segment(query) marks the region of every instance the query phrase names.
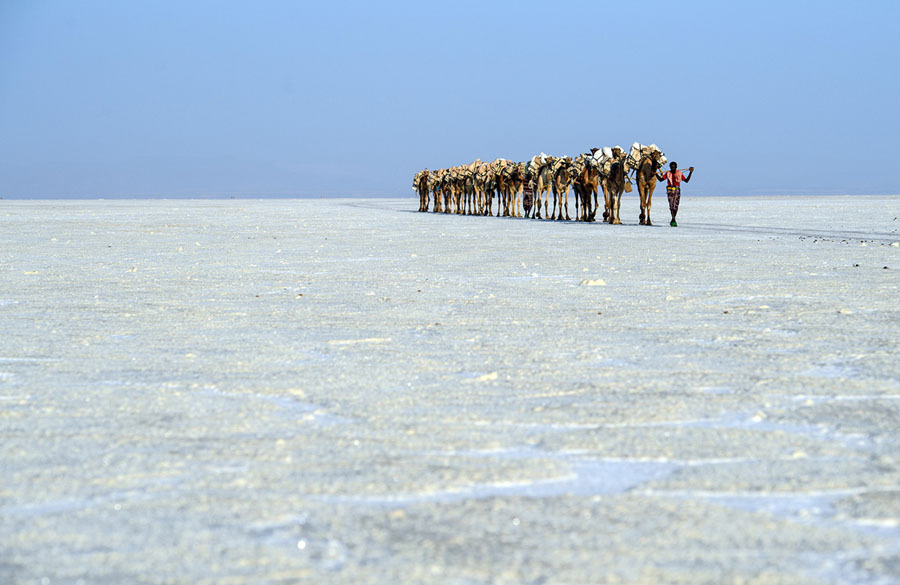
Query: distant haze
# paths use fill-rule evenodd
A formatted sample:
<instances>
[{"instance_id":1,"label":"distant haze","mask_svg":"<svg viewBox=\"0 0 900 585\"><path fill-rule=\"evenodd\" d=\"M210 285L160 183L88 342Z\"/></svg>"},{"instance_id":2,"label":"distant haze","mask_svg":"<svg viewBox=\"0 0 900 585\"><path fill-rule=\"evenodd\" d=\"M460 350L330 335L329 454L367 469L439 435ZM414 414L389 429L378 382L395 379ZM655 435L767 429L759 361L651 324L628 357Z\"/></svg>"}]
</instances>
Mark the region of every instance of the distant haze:
<instances>
[{"instance_id":1,"label":"distant haze","mask_svg":"<svg viewBox=\"0 0 900 585\"><path fill-rule=\"evenodd\" d=\"M842 2L499 2L211 2L25 1L0 2L0 197L97 197L413 195L409 185L415 170L504 157L522 161L539 152L574 155L595 146L656 142L673 161L698 167L686 194L899 193L897 137L900 130L900 41L896 31L900 10L898 1Z\"/></svg>"}]
</instances>

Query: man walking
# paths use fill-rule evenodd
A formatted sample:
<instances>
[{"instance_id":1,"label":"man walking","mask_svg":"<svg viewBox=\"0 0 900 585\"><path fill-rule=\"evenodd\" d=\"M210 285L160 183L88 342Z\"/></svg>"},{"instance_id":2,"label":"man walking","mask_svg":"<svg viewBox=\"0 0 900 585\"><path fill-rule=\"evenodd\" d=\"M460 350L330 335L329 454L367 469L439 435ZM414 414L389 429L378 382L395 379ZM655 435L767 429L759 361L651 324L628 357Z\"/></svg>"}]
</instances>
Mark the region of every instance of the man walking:
<instances>
[{"instance_id":1,"label":"man walking","mask_svg":"<svg viewBox=\"0 0 900 585\"><path fill-rule=\"evenodd\" d=\"M670 162L670 171L656 174L659 181L667 180L667 195L671 216L670 226L677 228L676 217L680 201L680 182L688 183L693 173L694 167L689 167L689 172L686 177L681 171L677 169L677 162Z\"/></svg>"}]
</instances>

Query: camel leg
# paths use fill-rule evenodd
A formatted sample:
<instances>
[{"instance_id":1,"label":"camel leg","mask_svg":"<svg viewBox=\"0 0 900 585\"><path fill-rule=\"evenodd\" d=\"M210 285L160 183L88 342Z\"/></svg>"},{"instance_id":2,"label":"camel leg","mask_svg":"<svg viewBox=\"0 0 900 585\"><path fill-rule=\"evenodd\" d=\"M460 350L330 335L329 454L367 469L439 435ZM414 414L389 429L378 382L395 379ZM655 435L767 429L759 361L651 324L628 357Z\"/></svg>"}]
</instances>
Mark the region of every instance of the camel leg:
<instances>
[{"instance_id":1,"label":"camel leg","mask_svg":"<svg viewBox=\"0 0 900 585\"><path fill-rule=\"evenodd\" d=\"M612 219L611 223L615 225L620 225L621 223L619 213L621 198L622 194L620 190L617 193L613 195L612 206L612 212L611 210Z\"/></svg>"},{"instance_id":2,"label":"camel leg","mask_svg":"<svg viewBox=\"0 0 900 585\"><path fill-rule=\"evenodd\" d=\"M614 203L614 193L609 185L605 185L604 190L604 220L610 223L613 223L614 213L613 209Z\"/></svg>"},{"instance_id":3,"label":"camel leg","mask_svg":"<svg viewBox=\"0 0 900 585\"><path fill-rule=\"evenodd\" d=\"M566 191L564 195L565 201L565 219L570 221L570 217L568 211L568 194L569 190L567 188Z\"/></svg>"},{"instance_id":4,"label":"camel leg","mask_svg":"<svg viewBox=\"0 0 900 585\"><path fill-rule=\"evenodd\" d=\"M609 216L608 221L609 224L615 224L616 205L617 203L616 197L616 193L615 189L610 189L609 198L609 207L608 212Z\"/></svg>"},{"instance_id":5,"label":"camel leg","mask_svg":"<svg viewBox=\"0 0 900 585\"><path fill-rule=\"evenodd\" d=\"M646 203L646 186L638 184L638 186L640 201L640 206L639 225L646 225L645 213Z\"/></svg>"}]
</instances>

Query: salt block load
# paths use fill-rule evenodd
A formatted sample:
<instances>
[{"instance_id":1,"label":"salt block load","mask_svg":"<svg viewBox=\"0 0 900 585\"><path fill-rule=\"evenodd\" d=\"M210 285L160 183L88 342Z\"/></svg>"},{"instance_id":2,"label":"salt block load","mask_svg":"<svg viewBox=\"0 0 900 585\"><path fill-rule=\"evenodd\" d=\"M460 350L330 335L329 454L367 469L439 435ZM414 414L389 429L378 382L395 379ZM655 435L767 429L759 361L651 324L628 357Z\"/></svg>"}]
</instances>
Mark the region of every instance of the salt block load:
<instances>
[{"instance_id":1,"label":"salt block load","mask_svg":"<svg viewBox=\"0 0 900 585\"><path fill-rule=\"evenodd\" d=\"M654 152L659 152L660 156L659 160L662 168L667 164L667 159L664 154L657 145L653 144L649 145L649 146L634 142L630 150L627 159L627 163L630 168L636 169L644 156L649 156Z\"/></svg>"}]
</instances>

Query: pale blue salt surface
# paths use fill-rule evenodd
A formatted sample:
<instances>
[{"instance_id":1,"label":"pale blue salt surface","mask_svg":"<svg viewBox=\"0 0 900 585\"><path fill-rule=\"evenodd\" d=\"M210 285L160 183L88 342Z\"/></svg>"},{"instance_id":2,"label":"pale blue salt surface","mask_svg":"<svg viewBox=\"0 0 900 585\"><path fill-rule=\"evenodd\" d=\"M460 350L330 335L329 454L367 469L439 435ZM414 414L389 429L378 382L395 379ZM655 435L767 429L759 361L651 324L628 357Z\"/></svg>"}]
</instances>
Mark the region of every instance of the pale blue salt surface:
<instances>
[{"instance_id":1,"label":"pale blue salt surface","mask_svg":"<svg viewBox=\"0 0 900 585\"><path fill-rule=\"evenodd\" d=\"M0 581L83 583L470 582L647 582L896 583L900 517L898 459L898 289L898 197L877 198L685 199L677 231L667 227L657 198L657 227L625 226L418 214L413 200L4 202L0 243L0 426L5 481L0 492Z\"/></svg>"}]
</instances>

